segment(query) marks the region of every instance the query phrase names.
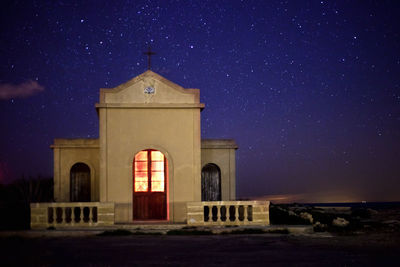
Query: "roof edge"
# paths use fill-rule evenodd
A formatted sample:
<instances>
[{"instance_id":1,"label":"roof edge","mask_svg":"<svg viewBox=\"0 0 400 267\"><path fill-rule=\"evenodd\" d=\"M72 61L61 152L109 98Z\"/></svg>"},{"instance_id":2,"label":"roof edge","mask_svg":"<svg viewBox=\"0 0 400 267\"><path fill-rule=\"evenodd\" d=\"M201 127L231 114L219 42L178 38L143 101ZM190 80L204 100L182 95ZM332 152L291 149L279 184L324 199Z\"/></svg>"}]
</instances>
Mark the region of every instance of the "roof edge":
<instances>
[{"instance_id":1,"label":"roof edge","mask_svg":"<svg viewBox=\"0 0 400 267\"><path fill-rule=\"evenodd\" d=\"M66 138L56 138L58 139L54 139L54 144L49 147L52 148L99 148L99 139L97 138L70 138L72 139Z\"/></svg>"},{"instance_id":2,"label":"roof edge","mask_svg":"<svg viewBox=\"0 0 400 267\"><path fill-rule=\"evenodd\" d=\"M238 149L238 145L236 143L234 139L202 139L201 142L201 148L204 149Z\"/></svg>"}]
</instances>

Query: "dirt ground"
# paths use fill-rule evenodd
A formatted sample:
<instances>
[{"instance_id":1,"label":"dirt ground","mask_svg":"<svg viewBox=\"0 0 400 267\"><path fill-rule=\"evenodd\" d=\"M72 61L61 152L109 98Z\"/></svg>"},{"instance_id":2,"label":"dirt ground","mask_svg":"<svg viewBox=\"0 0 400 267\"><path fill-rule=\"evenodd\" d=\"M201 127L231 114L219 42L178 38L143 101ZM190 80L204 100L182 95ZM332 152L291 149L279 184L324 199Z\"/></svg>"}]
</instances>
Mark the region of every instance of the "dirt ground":
<instances>
[{"instance_id":1,"label":"dirt ground","mask_svg":"<svg viewBox=\"0 0 400 267\"><path fill-rule=\"evenodd\" d=\"M271 265L282 266L397 266L400 258L400 233L385 233L383 234L367 234L355 236L331 236L324 234L316 234L300 236L271 234L249 235L220 235L198 236L97 236L63 237L26 237L16 236L0 237L0 246L2 266L120 266L168 265L175 266L263 266Z\"/></svg>"}]
</instances>

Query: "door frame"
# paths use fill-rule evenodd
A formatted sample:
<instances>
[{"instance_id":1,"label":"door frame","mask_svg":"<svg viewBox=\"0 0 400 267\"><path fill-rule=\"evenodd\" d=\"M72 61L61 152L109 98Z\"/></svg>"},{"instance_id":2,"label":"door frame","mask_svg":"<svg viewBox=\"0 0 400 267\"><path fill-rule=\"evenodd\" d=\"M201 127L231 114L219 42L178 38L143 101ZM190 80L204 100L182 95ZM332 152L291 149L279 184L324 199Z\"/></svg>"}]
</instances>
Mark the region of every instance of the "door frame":
<instances>
[{"instance_id":1,"label":"door frame","mask_svg":"<svg viewBox=\"0 0 400 267\"><path fill-rule=\"evenodd\" d=\"M69 201L72 202L83 202L81 201L73 201L72 198L73 193L72 190L72 168L75 166L79 164L83 164L84 165L88 168L89 172L89 200L84 202L91 202L93 198L94 185L93 182L93 168L88 164L85 162L79 161L72 164L69 169Z\"/></svg>"},{"instance_id":2,"label":"door frame","mask_svg":"<svg viewBox=\"0 0 400 267\"><path fill-rule=\"evenodd\" d=\"M171 179L173 171L173 164L171 158L166 150L161 147L155 146L143 146L143 148L135 152L130 162L131 166L131 177L130 181L131 187L131 207L130 211L132 212L130 217L134 221L142 221L146 222L151 221L169 221L172 216L173 205L170 205L170 194L173 189L173 180ZM134 174L135 176L135 168L134 164L135 160L135 156L142 151L157 151L161 152L164 156L164 181L165 207L164 207L166 214L166 219L134 219L135 214L134 207L134 195L135 193L134 188L135 184L134 183L135 179ZM150 189L151 183L148 183L149 191L145 193L151 194ZM153 192L156 194L162 192Z\"/></svg>"}]
</instances>

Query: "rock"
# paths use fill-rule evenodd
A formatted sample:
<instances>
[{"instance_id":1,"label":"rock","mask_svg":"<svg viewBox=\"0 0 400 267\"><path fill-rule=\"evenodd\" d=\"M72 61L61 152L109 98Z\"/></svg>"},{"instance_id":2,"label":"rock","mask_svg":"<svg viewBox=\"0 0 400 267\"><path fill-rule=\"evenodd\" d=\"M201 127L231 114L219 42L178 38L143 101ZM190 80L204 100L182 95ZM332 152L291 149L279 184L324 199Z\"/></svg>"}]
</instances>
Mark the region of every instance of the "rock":
<instances>
[{"instance_id":1,"label":"rock","mask_svg":"<svg viewBox=\"0 0 400 267\"><path fill-rule=\"evenodd\" d=\"M327 225L325 224L321 224L318 220L314 225L313 223L313 228L315 232L325 232L327 228Z\"/></svg>"},{"instance_id":2,"label":"rock","mask_svg":"<svg viewBox=\"0 0 400 267\"><path fill-rule=\"evenodd\" d=\"M298 216L296 213L290 210L289 209L288 214L291 216Z\"/></svg>"},{"instance_id":3,"label":"rock","mask_svg":"<svg viewBox=\"0 0 400 267\"><path fill-rule=\"evenodd\" d=\"M334 226L341 227L346 227L349 223L350 222L345 219L340 217L338 217L332 221L332 225Z\"/></svg>"},{"instance_id":4,"label":"rock","mask_svg":"<svg viewBox=\"0 0 400 267\"><path fill-rule=\"evenodd\" d=\"M306 212L302 212L301 211L300 216L302 219L307 220L312 224L313 222L313 218L311 214Z\"/></svg>"},{"instance_id":5,"label":"rock","mask_svg":"<svg viewBox=\"0 0 400 267\"><path fill-rule=\"evenodd\" d=\"M368 208L368 210L367 208L368 212L372 215L374 215L378 214L378 211L377 211L373 209Z\"/></svg>"},{"instance_id":6,"label":"rock","mask_svg":"<svg viewBox=\"0 0 400 267\"><path fill-rule=\"evenodd\" d=\"M387 220L382 222L384 223L382 224L396 225L400 225L400 221L396 220Z\"/></svg>"}]
</instances>

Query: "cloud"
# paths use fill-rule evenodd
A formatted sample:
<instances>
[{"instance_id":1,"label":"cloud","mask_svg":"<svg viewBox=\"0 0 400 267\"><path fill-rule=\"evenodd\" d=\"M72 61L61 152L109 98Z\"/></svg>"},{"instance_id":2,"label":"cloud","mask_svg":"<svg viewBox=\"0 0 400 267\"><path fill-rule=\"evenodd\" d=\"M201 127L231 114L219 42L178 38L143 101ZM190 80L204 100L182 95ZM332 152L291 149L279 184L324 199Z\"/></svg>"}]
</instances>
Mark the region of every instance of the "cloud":
<instances>
[{"instance_id":1,"label":"cloud","mask_svg":"<svg viewBox=\"0 0 400 267\"><path fill-rule=\"evenodd\" d=\"M8 83L0 84L0 99L9 100L7 99L16 98L25 98L31 96L40 92L44 91L44 87L42 86L36 81L29 80L29 81L17 84L10 84Z\"/></svg>"}]
</instances>

